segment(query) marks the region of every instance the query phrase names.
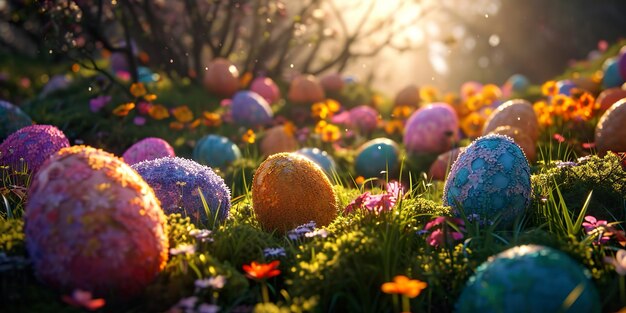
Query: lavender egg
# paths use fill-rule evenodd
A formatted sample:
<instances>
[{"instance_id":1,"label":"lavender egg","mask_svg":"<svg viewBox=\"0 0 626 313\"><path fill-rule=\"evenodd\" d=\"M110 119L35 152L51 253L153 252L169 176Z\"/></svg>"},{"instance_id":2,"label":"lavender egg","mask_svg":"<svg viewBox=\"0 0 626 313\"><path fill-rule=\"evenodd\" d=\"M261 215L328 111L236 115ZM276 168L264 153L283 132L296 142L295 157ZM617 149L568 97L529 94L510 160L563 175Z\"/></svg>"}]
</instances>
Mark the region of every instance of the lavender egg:
<instances>
[{"instance_id":1,"label":"lavender egg","mask_svg":"<svg viewBox=\"0 0 626 313\"><path fill-rule=\"evenodd\" d=\"M30 173L35 173L44 162L52 155L61 149L69 146L69 142L64 133L54 126L48 125L32 125L23 128L12 134L0 144L0 165L7 165L18 172L26 168Z\"/></svg>"},{"instance_id":2,"label":"lavender egg","mask_svg":"<svg viewBox=\"0 0 626 313\"><path fill-rule=\"evenodd\" d=\"M234 123L241 126L254 128L268 124L271 120L273 116L273 113L267 101L257 93L252 91L239 91L234 96L231 103L232 117Z\"/></svg>"},{"instance_id":3,"label":"lavender egg","mask_svg":"<svg viewBox=\"0 0 626 313\"><path fill-rule=\"evenodd\" d=\"M376 128L378 124L379 114L377 110L369 106L365 105L361 105L354 108L349 111L349 122L350 126L357 128L361 132L367 134L371 134Z\"/></svg>"},{"instance_id":4,"label":"lavender egg","mask_svg":"<svg viewBox=\"0 0 626 313\"><path fill-rule=\"evenodd\" d=\"M407 151L411 154L439 154L450 150L459 137L459 122L456 113L452 107L445 103L433 103L419 109L411 115L406 124L403 141Z\"/></svg>"},{"instance_id":5,"label":"lavender egg","mask_svg":"<svg viewBox=\"0 0 626 313\"><path fill-rule=\"evenodd\" d=\"M139 141L134 144L125 151L122 157L127 164L132 165L143 161L156 159L163 157L174 157L175 153L174 150L168 142L160 138L150 137Z\"/></svg>"}]
</instances>

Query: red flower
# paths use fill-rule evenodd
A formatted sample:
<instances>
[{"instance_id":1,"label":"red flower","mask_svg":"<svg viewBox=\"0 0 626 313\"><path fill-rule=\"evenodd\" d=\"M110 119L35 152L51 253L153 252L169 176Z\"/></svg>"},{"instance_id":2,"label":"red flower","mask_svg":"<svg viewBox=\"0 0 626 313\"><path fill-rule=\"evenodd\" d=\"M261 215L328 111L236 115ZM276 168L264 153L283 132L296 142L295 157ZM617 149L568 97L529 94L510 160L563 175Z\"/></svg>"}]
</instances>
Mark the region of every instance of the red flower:
<instances>
[{"instance_id":1,"label":"red flower","mask_svg":"<svg viewBox=\"0 0 626 313\"><path fill-rule=\"evenodd\" d=\"M64 295L62 298L63 301L72 306L81 308L81 307L91 311L97 310L105 305L105 300L100 298L94 299L92 296L91 292L85 291L78 289L73 291L71 296Z\"/></svg>"},{"instance_id":2,"label":"red flower","mask_svg":"<svg viewBox=\"0 0 626 313\"><path fill-rule=\"evenodd\" d=\"M276 276L282 273L277 268L280 263L277 259L267 264L257 263L256 261L252 261L250 265L243 265L243 269L246 273L247 277L254 280L262 280Z\"/></svg>"}]
</instances>

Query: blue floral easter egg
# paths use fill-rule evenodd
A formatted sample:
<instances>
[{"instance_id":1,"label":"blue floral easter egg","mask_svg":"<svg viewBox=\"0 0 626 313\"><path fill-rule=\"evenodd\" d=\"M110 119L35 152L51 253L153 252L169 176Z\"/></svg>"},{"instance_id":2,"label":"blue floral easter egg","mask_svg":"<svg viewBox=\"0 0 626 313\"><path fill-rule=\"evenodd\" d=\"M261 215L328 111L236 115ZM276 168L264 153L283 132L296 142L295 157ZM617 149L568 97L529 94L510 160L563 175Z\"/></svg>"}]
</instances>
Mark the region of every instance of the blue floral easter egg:
<instances>
[{"instance_id":1,"label":"blue floral easter egg","mask_svg":"<svg viewBox=\"0 0 626 313\"><path fill-rule=\"evenodd\" d=\"M267 101L261 96L255 92L251 91L238 91L232 99L231 105L233 122L237 125L254 128L268 124L271 120L273 116L273 113Z\"/></svg>"},{"instance_id":2,"label":"blue floral easter egg","mask_svg":"<svg viewBox=\"0 0 626 313\"><path fill-rule=\"evenodd\" d=\"M214 135L207 135L198 141L193 151L193 159L197 162L201 164L207 165L213 168L221 168L226 166L236 160L241 158L241 153L239 147L227 138L222 136Z\"/></svg>"},{"instance_id":3,"label":"blue floral easter egg","mask_svg":"<svg viewBox=\"0 0 626 313\"><path fill-rule=\"evenodd\" d=\"M384 172L394 173L398 168L399 150L397 144L392 140L385 138L377 138L364 143L358 150L357 156L355 160L355 168L357 175L363 176L366 178L384 176Z\"/></svg>"},{"instance_id":4,"label":"blue floral easter egg","mask_svg":"<svg viewBox=\"0 0 626 313\"><path fill-rule=\"evenodd\" d=\"M456 312L462 313L467 312L507 312L511 313L524 312L601 312L601 306L599 296L587 270L564 253L554 249L536 245L523 245L514 247L490 258L476 269L475 274L469 279L456 304ZM572 300L570 295L577 295Z\"/></svg>"},{"instance_id":5,"label":"blue floral easter egg","mask_svg":"<svg viewBox=\"0 0 626 313\"><path fill-rule=\"evenodd\" d=\"M452 207L459 215L462 211L467 216L485 223L491 223L498 219L504 225L510 225L518 216L522 214L531 201L530 167L522 150L510 137L493 134L478 138L461 153L452 167L445 185L443 198L444 204Z\"/></svg>"},{"instance_id":6,"label":"blue floral easter egg","mask_svg":"<svg viewBox=\"0 0 626 313\"><path fill-rule=\"evenodd\" d=\"M303 148L295 152L306 157L321 167L327 175L332 176L334 171L336 171L336 166L334 161L332 157L325 151L321 150L317 148Z\"/></svg>"}]
</instances>

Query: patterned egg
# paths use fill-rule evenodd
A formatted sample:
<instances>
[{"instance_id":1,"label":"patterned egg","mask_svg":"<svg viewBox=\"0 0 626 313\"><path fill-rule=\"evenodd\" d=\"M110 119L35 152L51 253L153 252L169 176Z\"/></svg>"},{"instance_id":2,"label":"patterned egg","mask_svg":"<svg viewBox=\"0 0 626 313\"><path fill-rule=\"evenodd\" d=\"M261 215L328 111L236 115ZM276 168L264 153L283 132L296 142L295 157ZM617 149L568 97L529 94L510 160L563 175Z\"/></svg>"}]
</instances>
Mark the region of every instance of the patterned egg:
<instances>
[{"instance_id":1,"label":"patterned egg","mask_svg":"<svg viewBox=\"0 0 626 313\"><path fill-rule=\"evenodd\" d=\"M595 130L595 143L598 154L603 155L608 151L619 152L626 152L626 128L623 126L626 125L626 99L622 99L615 103L603 114L598 123Z\"/></svg>"},{"instance_id":2,"label":"patterned egg","mask_svg":"<svg viewBox=\"0 0 626 313\"><path fill-rule=\"evenodd\" d=\"M332 73L324 76L320 79L320 83L323 88L326 92L340 92L343 88L345 84L343 79L341 75L338 73Z\"/></svg>"},{"instance_id":3,"label":"patterned egg","mask_svg":"<svg viewBox=\"0 0 626 313\"><path fill-rule=\"evenodd\" d=\"M8 137L8 136L21 128L34 124L30 117L23 112L20 108L8 102L0 100L0 141L2 141Z\"/></svg>"},{"instance_id":4,"label":"patterned egg","mask_svg":"<svg viewBox=\"0 0 626 313\"><path fill-rule=\"evenodd\" d=\"M201 164L207 165L213 168L223 168L242 157L239 147L226 137L215 135L206 135L197 142L193 152L193 159L197 162Z\"/></svg>"},{"instance_id":5,"label":"patterned egg","mask_svg":"<svg viewBox=\"0 0 626 313\"><path fill-rule=\"evenodd\" d=\"M461 152L465 150L465 147L455 148L438 156L431 166L429 170L429 177L435 180L445 181L446 175L450 170L452 165L457 159Z\"/></svg>"},{"instance_id":6,"label":"patterned egg","mask_svg":"<svg viewBox=\"0 0 626 313\"><path fill-rule=\"evenodd\" d=\"M489 134L498 134L510 137L515 143L521 147L528 161L532 163L536 161L536 143L529 136L524 133L519 129L515 127L507 126L499 126Z\"/></svg>"},{"instance_id":7,"label":"patterned egg","mask_svg":"<svg viewBox=\"0 0 626 313\"><path fill-rule=\"evenodd\" d=\"M610 88L606 89L599 94L596 100L596 107L598 107L600 111L605 111L609 109L613 104L622 99L626 97L626 90L620 88L614 87L616 88Z\"/></svg>"},{"instance_id":8,"label":"patterned egg","mask_svg":"<svg viewBox=\"0 0 626 313\"><path fill-rule=\"evenodd\" d=\"M230 97L240 88L239 73L235 65L223 58L216 58L209 63L207 70L204 74L204 86L211 92L223 97Z\"/></svg>"},{"instance_id":9,"label":"patterned egg","mask_svg":"<svg viewBox=\"0 0 626 313\"><path fill-rule=\"evenodd\" d=\"M263 228L269 231L275 231L283 233L297 226L314 220L318 227L325 226L334 220L337 212L337 199L329 179L319 166L305 157L295 153L279 153L271 156L264 161L255 172L252 184L252 196L253 208L257 218Z\"/></svg>"},{"instance_id":10,"label":"patterned egg","mask_svg":"<svg viewBox=\"0 0 626 313\"><path fill-rule=\"evenodd\" d=\"M444 204L450 206L456 210L458 215L462 209L465 215L472 216L485 223L492 223L498 217L502 224L507 226L523 213L531 201L530 167L521 149L511 138L500 135L487 135L477 139L462 152L452 167L444 188Z\"/></svg>"},{"instance_id":11,"label":"patterned egg","mask_svg":"<svg viewBox=\"0 0 626 313\"><path fill-rule=\"evenodd\" d=\"M404 105L408 105L412 107L418 107L420 102L420 98L419 89L417 86L412 84L405 87L397 93L394 102L395 106Z\"/></svg>"},{"instance_id":12,"label":"patterned egg","mask_svg":"<svg viewBox=\"0 0 626 313\"><path fill-rule=\"evenodd\" d=\"M377 110L369 106L365 105L361 105L354 108L349 111L349 123L351 127L358 129L361 133L370 134L377 128L379 118L379 114Z\"/></svg>"},{"instance_id":13,"label":"patterned egg","mask_svg":"<svg viewBox=\"0 0 626 313\"><path fill-rule=\"evenodd\" d=\"M239 91L234 96L231 103L231 108L232 118L234 123L241 126L254 128L268 124L271 120L273 116L271 108L265 99L256 93L251 91Z\"/></svg>"},{"instance_id":14,"label":"patterned egg","mask_svg":"<svg viewBox=\"0 0 626 313\"><path fill-rule=\"evenodd\" d=\"M175 153L174 150L168 142L160 138L152 137L148 137L137 142L127 149L124 153L122 157L125 162L130 165L144 161L151 160L163 157L175 157Z\"/></svg>"},{"instance_id":15,"label":"patterned egg","mask_svg":"<svg viewBox=\"0 0 626 313\"><path fill-rule=\"evenodd\" d=\"M491 257L477 268L473 276L469 279L456 304L456 312L462 313L467 312L508 312L512 313L523 312L601 312L601 304L598 292L587 270L563 252L547 247L535 245L521 245L509 249ZM572 301L564 311L564 304ZM577 296L572 298L573 293Z\"/></svg>"},{"instance_id":16,"label":"patterned egg","mask_svg":"<svg viewBox=\"0 0 626 313\"><path fill-rule=\"evenodd\" d=\"M267 77L256 77L252 82L250 89L251 91L255 92L261 96L269 103L274 103L280 99L280 91L278 87L272 79Z\"/></svg>"},{"instance_id":17,"label":"patterned egg","mask_svg":"<svg viewBox=\"0 0 626 313\"><path fill-rule=\"evenodd\" d=\"M603 74L602 84L605 89L608 88L617 87L621 86L624 82L625 78L621 76L618 62L618 58L611 58L607 59L603 65L604 75Z\"/></svg>"},{"instance_id":18,"label":"patterned egg","mask_svg":"<svg viewBox=\"0 0 626 313\"><path fill-rule=\"evenodd\" d=\"M406 123L403 141L407 151L411 154L439 154L444 152L450 150L459 137L459 121L455 111L449 104L443 103L433 103L421 108L412 114Z\"/></svg>"},{"instance_id":19,"label":"patterned egg","mask_svg":"<svg viewBox=\"0 0 626 313\"><path fill-rule=\"evenodd\" d=\"M303 148L295 152L306 157L320 166L329 177L332 177L334 172L336 171L336 166L335 162L332 157L328 153L317 148Z\"/></svg>"},{"instance_id":20,"label":"patterned egg","mask_svg":"<svg viewBox=\"0 0 626 313\"><path fill-rule=\"evenodd\" d=\"M74 146L60 150L45 163L34 177L28 192L29 197L25 210L25 229L26 245L36 273L40 280L64 293L79 289L94 292L96 296L109 296L117 298L129 298L140 294L165 266L168 258L168 244L166 218L153 191L139 175L120 159L109 153L87 146Z\"/></svg>"},{"instance_id":21,"label":"patterned egg","mask_svg":"<svg viewBox=\"0 0 626 313\"><path fill-rule=\"evenodd\" d=\"M0 144L0 165L7 165L17 171L22 171L25 167L30 173L35 173L44 162L52 155L61 149L69 146L69 142L64 133L54 126L48 125L31 125L23 128L12 134Z\"/></svg>"},{"instance_id":22,"label":"patterned egg","mask_svg":"<svg viewBox=\"0 0 626 313\"><path fill-rule=\"evenodd\" d=\"M189 216L195 222L203 222L216 220L221 221L225 220L229 215L231 198L229 189L225 184L223 179L210 168L187 159L176 157L167 157L141 162L131 166L135 169L153 189L162 206L163 210L166 214L180 213L184 216ZM204 208L200 194L200 190L206 201L209 212Z\"/></svg>"},{"instance_id":23,"label":"patterned egg","mask_svg":"<svg viewBox=\"0 0 626 313\"><path fill-rule=\"evenodd\" d=\"M289 88L288 95L288 100L295 103L308 104L325 100L325 93L323 88L316 77L312 75L301 75L294 78L291 83Z\"/></svg>"},{"instance_id":24,"label":"patterned egg","mask_svg":"<svg viewBox=\"0 0 626 313\"><path fill-rule=\"evenodd\" d=\"M385 138L377 138L364 143L357 151L357 155L355 161L355 168L357 175L364 176L365 178L376 177L384 177L386 172L393 173L398 169L399 151L398 145L393 140Z\"/></svg>"},{"instance_id":25,"label":"patterned egg","mask_svg":"<svg viewBox=\"0 0 626 313\"><path fill-rule=\"evenodd\" d=\"M260 143L260 150L263 155L267 156L278 153L283 152L290 152L294 151L298 149L298 143L294 135L293 127L286 127L283 125L278 125L266 131L265 135Z\"/></svg>"},{"instance_id":26,"label":"patterned egg","mask_svg":"<svg viewBox=\"0 0 626 313\"><path fill-rule=\"evenodd\" d=\"M514 99L506 102L499 106L494 110L485 123L483 130L483 134L487 134L500 126L509 126L516 127L529 136L532 140L536 141L539 136L539 128L537 118L531 103L523 99Z\"/></svg>"}]
</instances>

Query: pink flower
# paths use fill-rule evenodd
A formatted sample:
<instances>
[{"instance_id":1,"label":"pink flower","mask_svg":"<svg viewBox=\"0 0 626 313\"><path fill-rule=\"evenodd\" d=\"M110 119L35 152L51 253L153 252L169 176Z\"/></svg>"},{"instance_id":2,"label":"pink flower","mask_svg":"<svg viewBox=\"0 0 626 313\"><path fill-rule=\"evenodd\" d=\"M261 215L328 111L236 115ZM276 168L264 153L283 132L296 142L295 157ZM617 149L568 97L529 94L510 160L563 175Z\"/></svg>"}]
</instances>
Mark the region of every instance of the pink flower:
<instances>
[{"instance_id":1,"label":"pink flower","mask_svg":"<svg viewBox=\"0 0 626 313\"><path fill-rule=\"evenodd\" d=\"M434 229L428 236L426 240L429 245L436 247L446 244L450 244L455 241L460 240L465 236L461 233L465 231L464 226L464 222L462 219L445 217L441 216L442 217L437 217L425 225L423 232L428 233L430 230Z\"/></svg>"},{"instance_id":2,"label":"pink flower","mask_svg":"<svg viewBox=\"0 0 626 313\"><path fill-rule=\"evenodd\" d=\"M560 143L562 143L566 140L565 137L560 134L556 133L553 135L553 139L554 139Z\"/></svg>"},{"instance_id":3,"label":"pink flower","mask_svg":"<svg viewBox=\"0 0 626 313\"><path fill-rule=\"evenodd\" d=\"M583 219L587 222L583 222L582 225L584 228L586 233L588 234L600 227L607 226L607 223L608 224L606 220L599 220L599 221L593 216L588 215Z\"/></svg>"},{"instance_id":4,"label":"pink flower","mask_svg":"<svg viewBox=\"0 0 626 313\"><path fill-rule=\"evenodd\" d=\"M146 123L146 118L141 116L136 116L133 120L133 122L135 125L142 126Z\"/></svg>"},{"instance_id":5,"label":"pink flower","mask_svg":"<svg viewBox=\"0 0 626 313\"><path fill-rule=\"evenodd\" d=\"M137 108L138 112L143 115L145 115L149 114L150 110L151 109L153 105L150 103L143 101L142 101L138 103Z\"/></svg>"},{"instance_id":6,"label":"pink flower","mask_svg":"<svg viewBox=\"0 0 626 313\"><path fill-rule=\"evenodd\" d=\"M581 223L587 235L593 236L597 235L597 241L594 241L594 244L603 244L609 241L612 234L611 229L606 220L598 220L594 217L589 215L584 218L585 222Z\"/></svg>"},{"instance_id":7,"label":"pink flower","mask_svg":"<svg viewBox=\"0 0 626 313\"><path fill-rule=\"evenodd\" d=\"M385 211L390 211L402 196L402 187L400 183L396 182L391 182L387 184L386 193L375 195L371 195L368 191L359 196L346 206L345 212L349 213L357 209L365 208L371 212L378 213Z\"/></svg>"},{"instance_id":8,"label":"pink flower","mask_svg":"<svg viewBox=\"0 0 626 313\"><path fill-rule=\"evenodd\" d=\"M111 100L111 96L101 96L94 98L89 101L90 110L95 113L99 111Z\"/></svg>"},{"instance_id":9,"label":"pink flower","mask_svg":"<svg viewBox=\"0 0 626 313\"><path fill-rule=\"evenodd\" d=\"M370 193L369 192L365 192L357 197L345 207L344 212L346 213L350 213L358 209L362 208L366 200L370 197Z\"/></svg>"},{"instance_id":10,"label":"pink flower","mask_svg":"<svg viewBox=\"0 0 626 313\"><path fill-rule=\"evenodd\" d=\"M446 233L441 229L436 229L427 237L427 241L429 245L436 247L443 245L450 242L459 240L463 238L463 234L456 232L448 232L446 237Z\"/></svg>"},{"instance_id":11,"label":"pink flower","mask_svg":"<svg viewBox=\"0 0 626 313\"><path fill-rule=\"evenodd\" d=\"M105 300L100 298L93 300L91 292L78 289L73 291L71 296L64 295L62 298L63 301L70 305L75 307L84 308L91 311L97 310L105 305Z\"/></svg>"},{"instance_id":12,"label":"pink flower","mask_svg":"<svg viewBox=\"0 0 626 313\"><path fill-rule=\"evenodd\" d=\"M621 276L622 276L626 275L626 250L622 249L619 249L616 254L615 257L605 257L605 262L610 264L614 266L615 267L615 271Z\"/></svg>"}]
</instances>

